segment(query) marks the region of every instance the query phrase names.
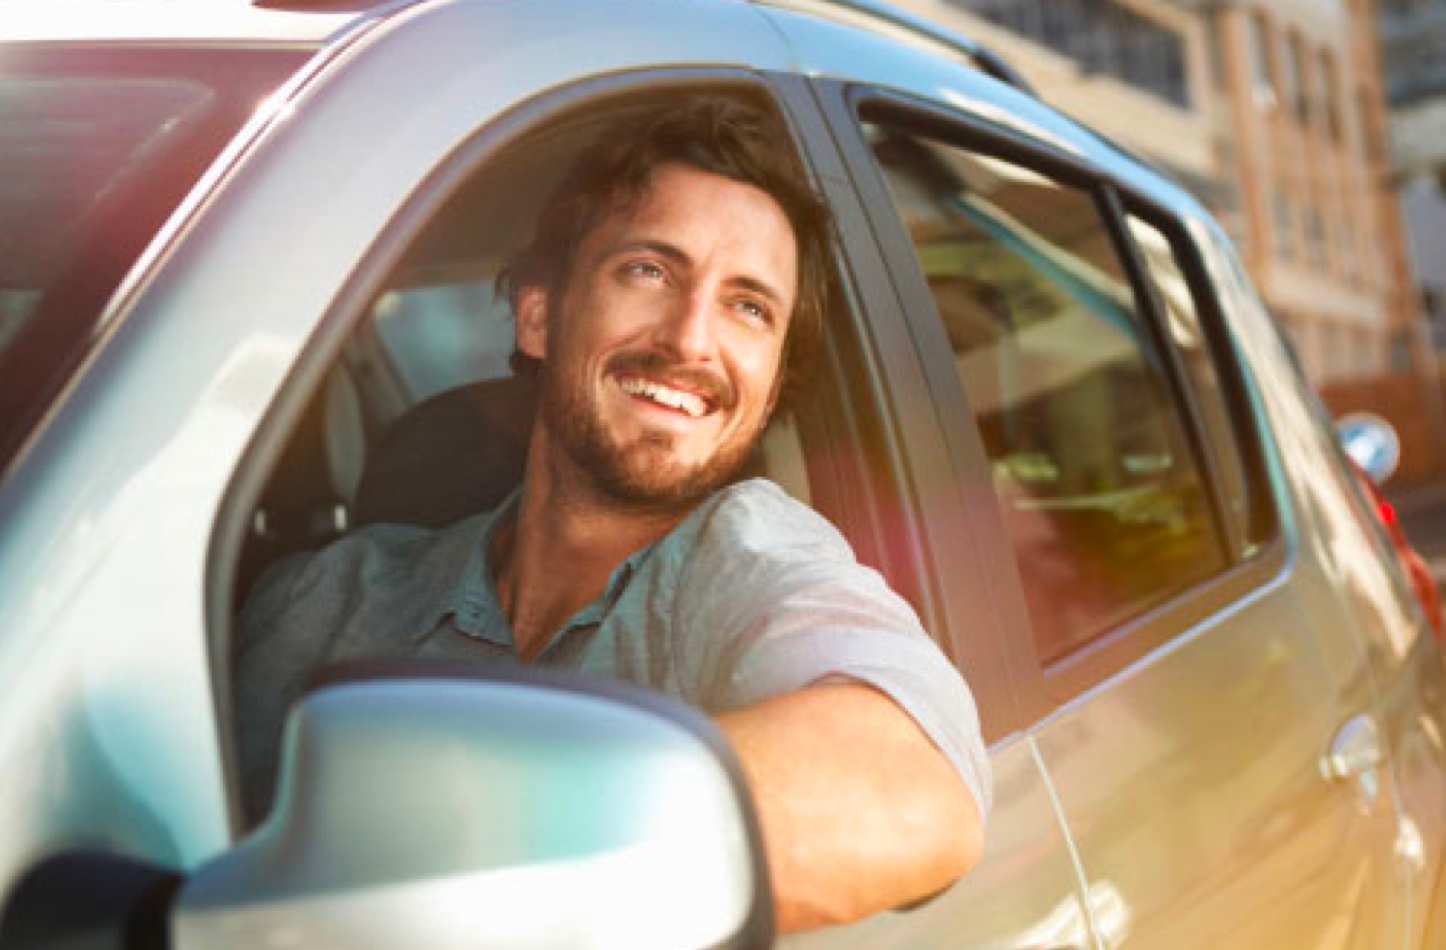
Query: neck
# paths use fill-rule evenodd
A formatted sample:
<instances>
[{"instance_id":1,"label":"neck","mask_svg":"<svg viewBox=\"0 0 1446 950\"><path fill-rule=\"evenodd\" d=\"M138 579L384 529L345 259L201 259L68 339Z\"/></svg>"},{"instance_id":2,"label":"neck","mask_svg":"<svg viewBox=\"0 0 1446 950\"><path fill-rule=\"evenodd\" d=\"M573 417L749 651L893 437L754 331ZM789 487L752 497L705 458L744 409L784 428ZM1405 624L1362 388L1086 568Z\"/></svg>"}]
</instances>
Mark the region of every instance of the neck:
<instances>
[{"instance_id":1,"label":"neck","mask_svg":"<svg viewBox=\"0 0 1446 950\"><path fill-rule=\"evenodd\" d=\"M613 571L631 554L662 537L686 516L686 512L657 513L636 511L599 498L578 479L558 478L558 473L532 450L516 514L496 534L489 552L500 605L510 622L519 658L533 660L552 636L569 618L603 593Z\"/></svg>"}]
</instances>

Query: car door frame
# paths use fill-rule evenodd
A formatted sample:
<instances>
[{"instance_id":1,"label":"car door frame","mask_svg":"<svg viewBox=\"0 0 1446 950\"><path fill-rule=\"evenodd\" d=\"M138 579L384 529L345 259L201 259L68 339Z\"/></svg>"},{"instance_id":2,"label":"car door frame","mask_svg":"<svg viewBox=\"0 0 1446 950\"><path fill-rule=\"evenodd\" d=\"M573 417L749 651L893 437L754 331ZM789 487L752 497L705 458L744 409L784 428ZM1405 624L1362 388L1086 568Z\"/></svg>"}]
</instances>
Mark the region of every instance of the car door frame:
<instances>
[{"instance_id":1,"label":"car door frame","mask_svg":"<svg viewBox=\"0 0 1446 950\"><path fill-rule=\"evenodd\" d=\"M1041 661L1033 638L1006 634L1004 647L1028 722L1038 720L1253 591L1279 582L1287 562L1287 548L1278 531L1251 557L1240 561L1231 553L1241 549L1240 532L1224 514L1228 505L1218 473L1221 464L1207 438L1198 403L1184 376L1177 351L1164 340L1159 302L1122 216L1127 210L1168 231L1176 246L1190 249L1189 259L1182 262L1210 331L1218 368L1233 374L1227 385L1234 398L1249 399L1247 385L1221 314L1201 270L1200 259L1173 212L1085 158L930 99L869 85L815 79L813 85L875 233L930 386L936 417L970 497L994 499L974 512L969 528L996 551L1009 551L1011 544L967 394L949 357L950 350L926 280L859 128L861 109L880 109L939 140L985 152L1085 190L1092 196L1135 295L1140 320L1164 366L1172 400L1183 409L1182 422L1204 479L1213 519L1229 563L1224 569L1088 642L1082 649L1048 665ZM992 581L1007 632L1031 629L1022 583L1012 558L985 559L1001 576ZM1243 415L1252 437L1244 460L1254 474L1252 483L1267 488L1269 512L1279 509L1278 488L1265 475L1256 412Z\"/></svg>"},{"instance_id":2,"label":"car door frame","mask_svg":"<svg viewBox=\"0 0 1446 950\"><path fill-rule=\"evenodd\" d=\"M913 453L912 445L938 445L936 433L911 433L909 452L901 448L897 430L920 425L899 406L918 402L924 392L893 296L879 292L877 257L839 255L834 263L853 305L841 307L839 316L856 343L845 344L833 333L825 346L834 403L854 409L835 424L854 449L855 462L833 470L810 467L836 511L846 512L845 532L862 552L872 553L915 606L943 649L968 672L992 738L1017 727L1012 693L991 627L988 591L980 584L963 616L940 609L941 590L926 585L938 575L928 565L955 564L957 577L988 578L979 550L952 540L968 536L962 528L952 536L926 531L921 495L953 478L943 454ZM804 141L822 129L821 120L795 76L728 66L698 67L643 66L623 73L581 77L566 85L544 91L484 125L440 161L367 250L299 353L288 378L254 435L226 493L213 535L208 562L208 622L218 714L227 754L228 786L235 788L235 760L231 742L230 663L236 560L250 526L250 515L295 425L390 271L454 192L510 144L561 114L645 92L698 88L745 90L769 96L794 129L799 157L822 181L838 158ZM876 449L886 457L874 483L865 485L864 458ZM868 406L884 407L877 425ZM887 493L883 505L875 491Z\"/></svg>"}]
</instances>

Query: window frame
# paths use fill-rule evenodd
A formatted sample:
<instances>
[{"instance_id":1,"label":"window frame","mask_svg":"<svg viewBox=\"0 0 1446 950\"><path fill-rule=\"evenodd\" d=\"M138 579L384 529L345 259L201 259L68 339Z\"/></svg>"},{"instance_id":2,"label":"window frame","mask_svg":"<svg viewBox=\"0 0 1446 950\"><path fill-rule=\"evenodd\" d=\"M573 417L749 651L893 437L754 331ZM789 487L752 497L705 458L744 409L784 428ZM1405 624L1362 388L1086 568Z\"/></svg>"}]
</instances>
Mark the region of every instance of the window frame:
<instances>
[{"instance_id":1,"label":"window frame","mask_svg":"<svg viewBox=\"0 0 1446 950\"><path fill-rule=\"evenodd\" d=\"M440 156L403 205L376 236L315 325L237 465L219 506L206 556L204 620L224 777L233 834L244 828L233 710L232 654L235 644L236 588L252 518L301 420L323 389L330 370L342 357L347 343L365 323L372 304L406 254L453 198L483 167L559 114L624 98L646 86L655 91L703 86L758 89L758 81L737 68L656 70L591 77L523 100L479 127L451 151Z\"/></svg>"},{"instance_id":2,"label":"window frame","mask_svg":"<svg viewBox=\"0 0 1446 950\"><path fill-rule=\"evenodd\" d=\"M911 598L929 632L961 670L974 695L986 744L997 746L1028 722L1031 714L1020 707L1001 616L1024 605L1002 605L988 551L970 531L963 504L939 512L929 502L964 491L960 501L993 493L987 466L974 468L975 480L960 481L953 455L946 447L952 431L937 424L928 367L921 363L893 277L874 232L875 225L845 153L847 146L836 136L837 110L848 107L828 89L843 87L835 82L774 73L771 77L791 125L798 131L798 144L836 221L836 267L853 302L838 318L849 322L860 363L835 376L847 404L878 429L855 442L868 457L860 461L873 470L873 499L888 498L894 510L874 511L875 527L892 557L888 581ZM984 449L975 441L980 460Z\"/></svg>"},{"instance_id":3,"label":"window frame","mask_svg":"<svg viewBox=\"0 0 1446 950\"><path fill-rule=\"evenodd\" d=\"M437 162L371 245L318 322L238 464L214 522L206 560L206 629L232 831L241 829L239 780L234 735L231 657L235 633L234 605L239 565L254 512L297 425L324 386L327 375L368 316L372 302L427 227L480 171L534 132L570 115L645 96L685 90L732 92L768 100L794 133L793 146L821 192L830 169L838 164L825 144L808 142L823 128L812 99L801 79L735 67L646 67L622 73L581 78L566 86L538 92L478 128ZM927 587L933 555L919 529L916 472L898 446L896 421L902 413L885 405L896 390L883 384L893 357L881 354L874 321L864 316L872 304L870 261L845 255L840 243L832 263L843 292L835 322L848 332L827 334L819 369L827 378L826 400L842 410L817 423L849 447L844 462L806 459L818 507L845 523L839 525L864 560L881 562L892 584L914 603L935 640L970 679L982 709L1013 709L1002 658L996 664L980 655L993 639L963 640ZM995 737L1014 721L1011 713L986 717ZM876 467L867 460L883 457Z\"/></svg>"},{"instance_id":4,"label":"window frame","mask_svg":"<svg viewBox=\"0 0 1446 950\"><path fill-rule=\"evenodd\" d=\"M1217 500L1231 544L1232 560L1253 561L1263 557L1280 542L1279 506L1272 488L1264 444L1269 435L1260 418L1262 411L1251 397L1251 384L1245 369L1245 357L1231 331L1221 299L1210 278L1202 251L1183 223L1169 209L1139 193L1117 188L1125 215L1133 216L1159 231L1169 243L1197 308L1197 315L1236 436L1234 447L1250 493L1246 526L1228 523L1229 497L1222 497ZM1220 470L1219 447L1201 424L1201 440L1212 475ZM1186 373L1181 372L1181 385L1191 393L1191 410L1197 425L1201 423L1199 408ZM1254 555L1245 556L1244 547L1254 544ZM1173 346L1169 347L1177 361L1182 360ZM1223 480L1212 476L1212 482L1218 484ZM1162 312L1156 300L1156 314Z\"/></svg>"},{"instance_id":5,"label":"window frame","mask_svg":"<svg viewBox=\"0 0 1446 950\"><path fill-rule=\"evenodd\" d=\"M1154 344L1198 465L1226 559L1223 568L1053 663L1042 664L1033 637L1018 634L1030 624L1019 572L1013 558L995 558L990 566L1007 656L1020 693L1019 704L1028 719L1037 719L1070 702L1155 651L1186 636L1213 615L1233 608L1237 601L1276 579L1285 563L1277 526L1276 497L1264 472L1258 412L1245 387L1245 373L1197 247L1176 213L1083 159L958 109L898 91L819 80L815 84L828 107L835 137L845 155L908 322L909 331L930 382L935 410L968 498L976 502L981 481L994 503L987 511L977 504L969 514L968 529L997 550L1010 542L968 398L950 360L943 327L924 276L860 127L868 118L879 118L934 140L1009 161L1091 193L1135 293L1139 319ZM1127 212L1159 229L1171 242L1192 293L1230 411L1250 421L1239 440L1248 447L1241 460L1255 499L1268 508L1268 516L1251 514L1270 526L1270 541L1242 560L1235 532L1228 530L1218 464L1195 394L1167 332L1151 277L1127 227Z\"/></svg>"}]
</instances>

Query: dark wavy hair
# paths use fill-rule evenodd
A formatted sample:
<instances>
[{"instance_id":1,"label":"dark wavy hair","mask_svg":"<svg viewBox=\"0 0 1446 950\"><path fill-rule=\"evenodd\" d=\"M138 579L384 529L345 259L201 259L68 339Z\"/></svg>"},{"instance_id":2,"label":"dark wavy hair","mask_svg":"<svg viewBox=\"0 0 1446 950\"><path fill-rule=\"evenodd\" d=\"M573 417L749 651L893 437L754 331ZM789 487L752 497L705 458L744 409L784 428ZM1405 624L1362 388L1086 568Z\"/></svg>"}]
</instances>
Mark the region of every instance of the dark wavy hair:
<instances>
[{"instance_id":1,"label":"dark wavy hair","mask_svg":"<svg viewBox=\"0 0 1446 950\"><path fill-rule=\"evenodd\" d=\"M818 351L829 294L829 265L832 218L825 204L813 190L791 145L788 130L772 110L722 95L694 95L630 115L609 126L579 157L541 209L533 240L509 262L496 279L499 294L507 297L516 313L518 292L525 287L545 287L556 299L565 289L575 251L590 232L612 214L630 213L643 198L657 167L678 164L757 187L777 201L790 223L798 248L798 294L785 345L779 406L787 405L797 394ZM533 358L514 352L513 367L520 373L536 372Z\"/></svg>"}]
</instances>

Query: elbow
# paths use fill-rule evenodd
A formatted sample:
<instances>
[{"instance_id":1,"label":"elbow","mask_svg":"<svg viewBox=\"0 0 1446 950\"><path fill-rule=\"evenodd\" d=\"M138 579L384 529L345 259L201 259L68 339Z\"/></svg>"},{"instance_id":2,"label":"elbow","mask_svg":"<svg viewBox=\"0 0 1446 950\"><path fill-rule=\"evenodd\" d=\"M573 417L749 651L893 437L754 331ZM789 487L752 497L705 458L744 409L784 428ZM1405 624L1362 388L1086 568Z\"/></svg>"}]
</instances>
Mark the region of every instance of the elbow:
<instances>
[{"instance_id":1,"label":"elbow","mask_svg":"<svg viewBox=\"0 0 1446 950\"><path fill-rule=\"evenodd\" d=\"M921 869L927 869L921 877L922 893L918 895L919 899L936 894L952 885L977 865L983 856L985 841L982 813L973 796L961 782L957 782L957 787L946 794L935 796L916 816L912 838L918 844Z\"/></svg>"},{"instance_id":2,"label":"elbow","mask_svg":"<svg viewBox=\"0 0 1446 950\"><path fill-rule=\"evenodd\" d=\"M785 872L775 878L775 911L778 930L784 933L848 923L884 910L907 910L946 891L980 862L984 848L984 830L980 812L969 792L936 794L916 788L913 794L897 799L887 828L877 826L876 850L834 862L831 886L800 891L785 886L799 877Z\"/></svg>"},{"instance_id":3,"label":"elbow","mask_svg":"<svg viewBox=\"0 0 1446 950\"><path fill-rule=\"evenodd\" d=\"M982 858L985 844L983 819L978 806L970 795L966 794L966 800L954 816L953 826L956 830L953 848L955 863L952 873L951 881L956 880L974 868Z\"/></svg>"}]
</instances>

